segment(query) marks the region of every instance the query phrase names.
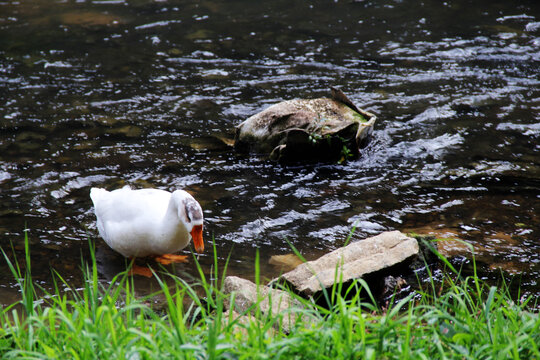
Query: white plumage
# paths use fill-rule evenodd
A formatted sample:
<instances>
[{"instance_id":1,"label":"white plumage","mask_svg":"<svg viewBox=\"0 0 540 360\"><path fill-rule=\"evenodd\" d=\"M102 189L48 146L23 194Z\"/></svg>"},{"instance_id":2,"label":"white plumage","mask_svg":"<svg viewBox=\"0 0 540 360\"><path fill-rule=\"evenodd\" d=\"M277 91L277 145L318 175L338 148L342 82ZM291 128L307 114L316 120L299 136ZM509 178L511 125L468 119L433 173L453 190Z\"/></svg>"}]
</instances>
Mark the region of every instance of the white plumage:
<instances>
[{"instance_id":1,"label":"white plumage","mask_svg":"<svg viewBox=\"0 0 540 360\"><path fill-rule=\"evenodd\" d=\"M148 189L132 190L128 185L118 190L110 191L98 188L91 188L90 196L94 204L97 225L100 235L110 247L126 257L138 257L168 254L179 251L186 247L193 237L195 247L198 252L202 252L204 248L202 237L203 213L200 205L190 194L182 190L177 190L171 193L163 190L155 189Z\"/></svg>"}]
</instances>

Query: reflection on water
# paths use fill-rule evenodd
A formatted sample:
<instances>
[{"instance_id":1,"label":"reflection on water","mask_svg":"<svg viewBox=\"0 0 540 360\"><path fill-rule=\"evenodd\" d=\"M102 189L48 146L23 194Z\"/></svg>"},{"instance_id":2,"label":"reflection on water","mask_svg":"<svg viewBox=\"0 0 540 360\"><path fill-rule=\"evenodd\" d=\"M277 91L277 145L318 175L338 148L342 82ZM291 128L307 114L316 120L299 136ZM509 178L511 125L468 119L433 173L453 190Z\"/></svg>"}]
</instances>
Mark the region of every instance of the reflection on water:
<instances>
[{"instance_id":1,"label":"reflection on water","mask_svg":"<svg viewBox=\"0 0 540 360\"><path fill-rule=\"evenodd\" d=\"M29 227L35 279L47 288L51 266L76 283L81 254L88 257L87 238L98 239L89 194L91 185L114 189L127 183L137 187L184 188L194 194L205 210L207 239L214 237L220 260L232 252L229 273L252 277L256 249L260 249L263 275L272 278L280 271L268 262L272 255L289 253L288 240L309 259L342 245L354 226L353 240L391 229L462 238L474 245L477 258L488 269L522 275L523 288L532 293L540 290L540 144L539 111L540 7L532 2L494 4L489 1L421 1L274 2L261 4L247 1L111 1L51 2L45 0L28 2L5 1L0 3L0 214L0 243L4 248L13 240L17 254L22 253L23 230ZM340 86L357 104L378 115L374 138L359 160L343 165L324 164L304 167L283 167L258 157L236 155L226 144L240 121L278 101L296 97L324 97L330 84ZM109 280L124 262L100 241L96 240L101 276ZM0 277L3 303L10 302L17 290L5 264ZM198 259L208 271L212 263L212 249ZM195 274L192 264L177 266L176 272Z\"/></svg>"}]
</instances>

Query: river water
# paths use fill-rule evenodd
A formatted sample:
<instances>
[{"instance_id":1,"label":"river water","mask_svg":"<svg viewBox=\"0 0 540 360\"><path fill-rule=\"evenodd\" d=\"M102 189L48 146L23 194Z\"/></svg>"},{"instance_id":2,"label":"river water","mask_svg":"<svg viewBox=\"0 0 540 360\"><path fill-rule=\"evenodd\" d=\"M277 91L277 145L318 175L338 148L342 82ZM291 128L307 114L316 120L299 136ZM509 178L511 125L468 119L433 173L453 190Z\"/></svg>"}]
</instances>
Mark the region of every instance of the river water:
<instances>
[{"instance_id":1,"label":"river water","mask_svg":"<svg viewBox=\"0 0 540 360\"><path fill-rule=\"evenodd\" d=\"M309 260L342 245L355 225L353 241L390 229L462 239L472 244L480 267L489 273L516 276L526 293L540 293L540 78L540 3L533 1L396 0L320 1L184 1L176 0L24 1L0 0L0 245L11 254L10 242L19 258L23 258L24 231L28 228L34 278L45 289L51 289L51 267L76 286L80 283L81 256L88 259L88 239L95 241L101 279L108 280L125 264L98 236L88 190L93 186L115 189L129 183L132 187L183 188L195 195L205 211L207 252L198 258L208 272L214 259L210 243L213 236L220 264L231 254L228 273L252 278L256 251L260 252L261 274L270 279L280 271L268 262L272 255L291 253L289 241ZM339 86L357 105L379 116L372 140L359 159L348 163L284 167L256 155L238 155L221 141L233 137L235 124L283 99L327 97L331 85ZM0 266L0 302L7 305L19 296L14 279L3 260ZM445 253L472 258L460 243L447 242ZM173 268L178 274L196 274L193 261ZM137 279L141 287L152 287L150 280Z\"/></svg>"}]
</instances>

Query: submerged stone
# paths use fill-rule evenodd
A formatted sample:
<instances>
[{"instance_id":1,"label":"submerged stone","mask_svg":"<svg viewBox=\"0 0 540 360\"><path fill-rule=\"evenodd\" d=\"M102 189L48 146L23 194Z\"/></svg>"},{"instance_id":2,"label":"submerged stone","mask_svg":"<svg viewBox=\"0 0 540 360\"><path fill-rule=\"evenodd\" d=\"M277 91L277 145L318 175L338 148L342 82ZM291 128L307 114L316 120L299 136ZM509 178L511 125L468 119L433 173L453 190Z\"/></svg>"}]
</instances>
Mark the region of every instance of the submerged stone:
<instances>
[{"instance_id":1,"label":"submerged stone","mask_svg":"<svg viewBox=\"0 0 540 360\"><path fill-rule=\"evenodd\" d=\"M116 128L106 130L108 134L111 134L119 137L132 138L136 138L140 137L142 133L142 129L140 127L133 125L127 125Z\"/></svg>"},{"instance_id":2,"label":"submerged stone","mask_svg":"<svg viewBox=\"0 0 540 360\"><path fill-rule=\"evenodd\" d=\"M271 159L284 163L295 162L325 162L343 161L355 158L359 155L359 149L366 144L371 134L376 120L376 116L355 106L341 90L332 88L332 98L300 99L289 100L273 105L261 112L252 116L237 126L235 141L235 149L240 152L253 152L269 154Z\"/></svg>"},{"instance_id":3,"label":"submerged stone","mask_svg":"<svg viewBox=\"0 0 540 360\"><path fill-rule=\"evenodd\" d=\"M188 139L188 145L193 149L197 151L214 151L229 150L233 145L232 140L224 136L216 135L212 135L208 136Z\"/></svg>"},{"instance_id":4,"label":"submerged stone","mask_svg":"<svg viewBox=\"0 0 540 360\"><path fill-rule=\"evenodd\" d=\"M61 22L66 25L92 26L96 26L117 25L125 22L122 19L116 16L109 14L100 12L88 11L82 12L79 11L75 12L71 12L65 13L60 15Z\"/></svg>"},{"instance_id":5,"label":"submerged stone","mask_svg":"<svg viewBox=\"0 0 540 360\"><path fill-rule=\"evenodd\" d=\"M298 266L303 263L302 259L297 256L298 255L292 254L285 254L283 255L273 255L269 260L269 264L276 266L281 271L290 271Z\"/></svg>"}]
</instances>

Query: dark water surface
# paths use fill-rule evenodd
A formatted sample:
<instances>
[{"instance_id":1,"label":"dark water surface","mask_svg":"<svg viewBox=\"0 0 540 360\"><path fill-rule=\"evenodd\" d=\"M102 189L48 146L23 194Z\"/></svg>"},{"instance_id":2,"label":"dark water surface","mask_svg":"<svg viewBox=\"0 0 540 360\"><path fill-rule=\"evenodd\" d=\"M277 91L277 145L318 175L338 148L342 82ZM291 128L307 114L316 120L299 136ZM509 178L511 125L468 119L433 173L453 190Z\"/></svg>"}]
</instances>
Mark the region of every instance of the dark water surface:
<instances>
[{"instance_id":1,"label":"dark water surface","mask_svg":"<svg viewBox=\"0 0 540 360\"><path fill-rule=\"evenodd\" d=\"M267 263L272 255L290 253L286 238L309 259L342 245L356 223L353 240L392 229L460 238L472 243L482 268L511 275L518 274L527 293L540 293L540 3L535 1L313 1L108 1L22 1L0 0L0 245L8 250L11 241L21 259L25 228L29 229L34 277L45 289L50 287L50 266L72 283L79 284L81 256L88 257L88 238L95 239L101 277L108 280L123 267L123 260L98 239L89 191L93 185L113 189L128 183L135 187L185 188L199 200L206 214L205 239L214 237L221 262L232 251L229 273L252 277L256 249L260 249L263 276L272 278L280 271ZM282 99L326 97L330 85L338 85L361 107L378 115L374 138L359 160L342 165L283 167L256 156L240 156L219 141L232 136L235 125L251 115ZM13 278L3 260L0 266L0 303L10 303L19 295ZM212 248L199 258L206 270L212 265ZM193 262L176 266L177 273L195 273ZM446 251L469 255L451 243ZM152 283L139 278L142 289Z\"/></svg>"}]
</instances>

